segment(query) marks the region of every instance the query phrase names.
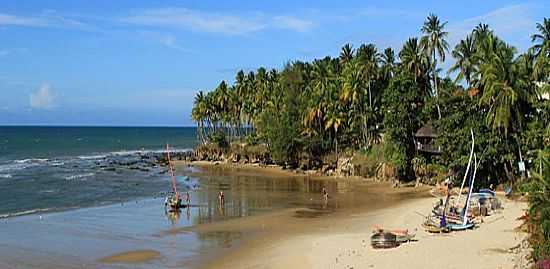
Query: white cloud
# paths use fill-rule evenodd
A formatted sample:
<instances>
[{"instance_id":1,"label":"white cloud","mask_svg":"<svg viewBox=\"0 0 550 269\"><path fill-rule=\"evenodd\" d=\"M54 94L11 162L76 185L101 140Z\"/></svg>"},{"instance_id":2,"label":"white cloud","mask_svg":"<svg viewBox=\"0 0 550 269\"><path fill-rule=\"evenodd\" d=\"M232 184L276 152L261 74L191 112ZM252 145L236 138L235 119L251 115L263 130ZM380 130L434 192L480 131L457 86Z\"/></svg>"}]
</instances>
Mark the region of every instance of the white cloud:
<instances>
[{"instance_id":1,"label":"white cloud","mask_svg":"<svg viewBox=\"0 0 550 269\"><path fill-rule=\"evenodd\" d=\"M54 97L53 93L50 89L50 86L47 84L43 84L41 87L34 92L30 94L30 106L31 108L40 109L50 109L54 107Z\"/></svg>"},{"instance_id":2,"label":"white cloud","mask_svg":"<svg viewBox=\"0 0 550 269\"><path fill-rule=\"evenodd\" d=\"M159 26L190 29L195 31L206 32L230 34L241 34L258 31L266 27L259 22L249 19L245 19L235 16L226 15L211 13L200 12L184 8L159 8L157 9L148 9L131 16L122 19L123 22L134 24L150 26Z\"/></svg>"},{"instance_id":3,"label":"white cloud","mask_svg":"<svg viewBox=\"0 0 550 269\"><path fill-rule=\"evenodd\" d=\"M175 49L184 52L191 52L193 51L183 46L177 42L177 39L173 34L160 32L150 31L137 31L137 33L141 36L146 39L151 40L154 42L157 42L169 48Z\"/></svg>"},{"instance_id":4,"label":"white cloud","mask_svg":"<svg viewBox=\"0 0 550 269\"><path fill-rule=\"evenodd\" d=\"M47 26L48 23L42 18L28 17L18 16L7 14L0 13L0 25L6 25L25 26L40 27Z\"/></svg>"},{"instance_id":5,"label":"white cloud","mask_svg":"<svg viewBox=\"0 0 550 269\"><path fill-rule=\"evenodd\" d=\"M312 28L314 24L308 20L285 15L286 16L269 16L259 13L244 15L233 15L211 12L204 12L183 8L159 8L142 10L131 15L120 19L121 22L138 25L157 27L169 27L177 29L184 29L198 32L219 33L230 35L240 35L259 31L271 28L281 28L300 32L304 32Z\"/></svg>"},{"instance_id":6,"label":"white cloud","mask_svg":"<svg viewBox=\"0 0 550 269\"><path fill-rule=\"evenodd\" d=\"M37 15L25 16L15 15L3 13L0 13L0 26L10 26L33 27L49 27L54 28L75 29L87 31L93 31L98 29L90 25L68 17L60 15L56 11L52 10L47 10Z\"/></svg>"},{"instance_id":7,"label":"white cloud","mask_svg":"<svg viewBox=\"0 0 550 269\"><path fill-rule=\"evenodd\" d=\"M305 32L309 30L313 27L313 22L312 22L308 20L298 18L290 16L277 16L273 18L273 22L276 27L285 28L283 29L288 29L300 32Z\"/></svg>"}]
</instances>

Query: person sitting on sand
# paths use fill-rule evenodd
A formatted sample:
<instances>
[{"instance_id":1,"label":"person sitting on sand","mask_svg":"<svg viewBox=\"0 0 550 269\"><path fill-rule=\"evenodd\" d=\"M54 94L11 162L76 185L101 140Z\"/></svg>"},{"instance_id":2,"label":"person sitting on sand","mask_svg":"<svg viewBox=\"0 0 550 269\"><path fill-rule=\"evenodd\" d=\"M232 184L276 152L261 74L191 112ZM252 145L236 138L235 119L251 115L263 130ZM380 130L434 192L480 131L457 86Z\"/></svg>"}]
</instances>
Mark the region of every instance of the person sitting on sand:
<instances>
[{"instance_id":1,"label":"person sitting on sand","mask_svg":"<svg viewBox=\"0 0 550 269\"><path fill-rule=\"evenodd\" d=\"M224 198L224 194L223 191L219 191L218 198L220 204L224 204L225 200Z\"/></svg>"}]
</instances>

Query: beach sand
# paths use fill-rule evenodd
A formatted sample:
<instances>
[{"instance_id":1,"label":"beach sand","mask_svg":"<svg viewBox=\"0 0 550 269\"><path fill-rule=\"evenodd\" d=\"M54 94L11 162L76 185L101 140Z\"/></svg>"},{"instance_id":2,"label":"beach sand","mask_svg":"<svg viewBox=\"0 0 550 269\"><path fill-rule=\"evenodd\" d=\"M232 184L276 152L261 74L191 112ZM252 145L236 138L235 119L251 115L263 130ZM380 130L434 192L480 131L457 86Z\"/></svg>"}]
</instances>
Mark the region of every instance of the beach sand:
<instances>
[{"instance_id":1,"label":"beach sand","mask_svg":"<svg viewBox=\"0 0 550 269\"><path fill-rule=\"evenodd\" d=\"M518 245L526 234L514 231L522 222L515 219L523 214L526 204L522 202L504 201L504 211L485 218L484 223L474 230L441 234L429 234L420 227L423 217L419 214L428 214L436 198L425 198L406 201L392 207L354 215L334 221L331 226L315 233L296 234L289 236L271 236L266 240L259 240L245 244L235 251L210 263L206 268L374 268L471 268L513 268L515 256L509 250ZM380 225L388 229L407 229L416 233L416 241L403 244L396 249L375 250L370 245L370 235L374 225Z\"/></svg>"},{"instance_id":2,"label":"beach sand","mask_svg":"<svg viewBox=\"0 0 550 269\"><path fill-rule=\"evenodd\" d=\"M521 222L514 220L523 213L526 203L505 201L503 212L486 218L484 224L476 230L440 235L427 234L420 228L423 218L420 214L428 214L437 199L429 195L429 187L409 188L392 188L390 183L375 183L356 178L309 177L276 167L238 167L200 163L201 169L195 169L184 163L177 163L175 172L201 177L201 190L193 194L194 203L198 203L187 216L184 211L179 221L173 222L162 213L162 199L148 199L127 203L46 214L42 218L32 215L6 219L0 223L0 268L231 268L482 268L512 268L513 255L508 250L518 244L524 236L513 231ZM370 246L370 234L375 224L390 229L417 229L416 241L388 250L373 250ZM219 188L229 188L226 208L220 208L215 199ZM322 201L320 190L327 187L331 196L327 204Z\"/></svg>"}]
</instances>

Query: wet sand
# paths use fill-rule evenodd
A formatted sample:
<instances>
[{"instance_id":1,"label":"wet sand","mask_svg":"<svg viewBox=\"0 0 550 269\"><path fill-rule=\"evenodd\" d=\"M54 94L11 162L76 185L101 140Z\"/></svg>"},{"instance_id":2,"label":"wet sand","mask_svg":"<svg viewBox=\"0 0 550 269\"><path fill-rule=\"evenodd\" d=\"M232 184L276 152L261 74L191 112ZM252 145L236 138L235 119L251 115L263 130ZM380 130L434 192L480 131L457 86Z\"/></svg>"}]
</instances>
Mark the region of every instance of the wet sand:
<instances>
[{"instance_id":1,"label":"wet sand","mask_svg":"<svg viewBox=\"0 0 550 269\"><path fill-rule=\"evenodd\" d=\"M525 211L526 203L506 201L504 212L484 218L485 223L474 230L444 234L431 234L424 231L420 225L423 219L421 215L429 213L429 209L437 199L431 198L409 200L387 208L351 215L346 218L339 218L331 223L325 222L326 226L314 224L309 231L285 236L271 235L265 238L258 238L247 243L237 250L208 264L205 268L376 268L404 268L408 269L441 268L471 268L476 269L513 268L517 258L511 251L527 236L515 230L522 222L515 219ZM404 244L395 249L375 250L370 245L370 236L375 225L380 225L388 229L407 229L416 234L415 241Z\"/></svg>"},{"instance_id":2,"label":"wet sand","mask_svg":"<svg viewBox=\"0 0 550 269\"><path fill-rule=\"evenodd\" d=\"M141 263L150 261L156 259L160 258L160 252L152 250L134 250L136 251L131 251L120 253L103 258L98 261L104 263Z\"/></svg>"},{"instance_id":3,"label":"wet sand","mask_svg":"<svg viewBox=\"0 0 550 269\"><path fill-rule=\"evenodd\" d=\"M162 198L150 198L132 202L42 215L34 215L5 219L0 222L0 268L225 268L349 268L346 264L358 268L433 268L433 264L419 261L430 261L433 252L441 254L437 261L457 260L473 253L483 253L479 258L492 255L500 260L509 256L493 249L503 250L514 241L508 237L515 234L505 229L512 229L513 219L521 206L509 206L518 210L505 210L506 221L499 221L476 230L450 236L451 240L418 232L419 241L391 250L379 252L370 248L368 239L374 223L391 228L418 228L423 219L414 211L426 212L435 200L428 195L428 188L392 188L390 184L368 182L356 178L344 179L308 177L276 168L235 168L222 165L193 167L180 163L176 167L176 174L197 177L201 187L192 192L192 206L189 211L165 215L162 209ZM482 245L471 247L478 240L489 235L505 240L499 245ZM217 193L220 189L226 193L226 203L221 207L217 201ZM322 188L328 189L330 199L326 202L320 193ZM449 247L446 252L439 252L442 245ZM416 263L408 263L406 259L413 259ZM499 268L474 266L470 268ZM487 234L482 228L496 234ZM456 252L463 248L469 250ZM398 266L389 266L396 262Z\"/></svg>"},{"instance_id":4,"label":"wet sand","mask_svg":"<svg viewBox=\"0 0 550 269\"><path fill-rule=\"evenodd\" d=\"M247 244L270 239L274 236L286 238L331 226L333 221L350 214L382 208L426 193L415 189L413 193L400 193L386 184L369 183L358 180L341 180L307 177L300 175L289 175L285 172L263 173L258 170L223 168L202 168L178 166L175 173L199 180L200 187L192 192L192 207L178 214L164 214L162 198L147 198L130 202L40 215L36 214L0 220L0 268L165 268L169 267L188 268L200 268L212 261L231 254ZM217 193L221 189L226 193L226 203L221 207L217 201ZM327 188L332 198L325 204L321 194L321 188Z\"/></svg>"}]
</instances>

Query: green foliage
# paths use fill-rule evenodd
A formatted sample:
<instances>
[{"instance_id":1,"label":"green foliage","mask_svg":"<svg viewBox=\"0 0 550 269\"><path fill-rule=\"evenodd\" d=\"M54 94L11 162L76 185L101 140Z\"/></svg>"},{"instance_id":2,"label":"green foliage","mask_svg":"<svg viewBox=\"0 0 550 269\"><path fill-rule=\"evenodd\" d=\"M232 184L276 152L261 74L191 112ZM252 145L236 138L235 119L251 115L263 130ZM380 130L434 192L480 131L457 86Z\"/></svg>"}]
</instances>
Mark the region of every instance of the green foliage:
<instances>
[{"instance_id":1,"label":"green foliage","mask_svg":"<svg viewBox=\"0 0 550 269\"><path fill-rule=\"evenodd\" d=\"M300 125L301 116L299 111L300 101L299 94L304 86L304 80L299 66L294 66L288 65L281 75L281 83L277 89L279 98L266 107L265 111L262 113L258 122L258 134L266 140L274 160L283 163L295 164L301 144Z\"/></svg>"},{"instance_id":2,"label":"green foliage","mask_svg":"<svg viewBox=\"0 0 550 269\"><path fill-rule=\"evenodd\" d=\"M534 167L532 171L533 177L521 186L521 190L528 194L530 207L529 208L529 214L528 225L531 234L530 241L533 248L533 259L536 261L548 258L550 257L550 145L543 150L539 150L536 157Z\"/></svg>"},{"instance_id":3,"label":"green foliage","mask_svg":"<svg viewBox=\"0 0 550 269\"><path fill-rule=\"evenodd\" d=\"M442 119L434 123L440 134L436 142L444 149L440 157L440 162L450 168L459 180L462 177L468 162L471 144L471 139L470 130L473 131L475 139L475 151L481 160L477 173L479 176L475 185L488 186L492 183L501 183L509 177L506 174L506 168L510 171L516 168L512 164L517 162L517 158L516 153L518 149L517 144L513 137L506 137L494 131L486 124L485 117L486 110L480 105L478 97L471 97L463 93L459 92L454 95L442 99L442 104L445 108Z\"/></svg>"},{"instance_id":4,"label":"green foliage","mask_svg":"<svg viewBox=\"0 0 550 269\"><path fill-rule=\"evenodd\" d=\"M398 53L389 48L380 53L374 44L362 44L355 50L351 44L346 44L340 51L338 58L326 57L308 62L290 62L281 70L259 68L246 74L240 70L236 75L234 85L222 81L213 91L197 93L191 116L198 126L198 137L205 149L220 156L232 141L247 142L266 160L266 148L276 162L293 165L305 158L320 160L327 156L338 157L341 152L360 150L357 161L367 166L365 174L373 175L378 164L391 162L396 168L400 179L407 180L415 178L438 180L450 171L461 178L467 164L470 150L470 129L474 132L476 142L475 151L481 160L477 173L476 187L497 183L513 183L520 175L516 163L523 159L534 175L524 187L530 194L536 258L545 257L550 253L548 242L550 231L549 181L546 169L548 147L550 143L550 103L541 97L550 92L550 20L546 18L535 26L537 33L532 35L533 47L519 56L516 49L502 40L485 24L480 24L451 50L456 62L446 74L456 75L455 80L439 77L438 61L444 62L448 49L446 23L431 13L421 28L422 36L409 38ZM424 124L430 122L439 136L436 143L442 148L441 155L424 155L416 151L414 134ZM373 153L374 148L379 152L382 147L383 158ZM458 85L457 81L465 81L466 85Z\"/></svg>"},{"instance_id":5,"label":"green foliage","mask_svg":"<svg viewBox=\"0 0 550 269\"><path fill-rule=\"evenodd\" d=\"M421 96L419 88L412 75L407 72L401 72L391 80L388 88L385 92L383 97L384 107L384 119L386 148L384 149L386 158L394 163L398 170L398 173L401 179L410 179L414 178L414 173L412 165L412 160L415 154L414 133L420 128L420 122L418 116L421 112L423 103L419 96Z\"/></svg>"},{"instance_id":6,"label":"green foliage","mask_svg":"<svg viewBox=\"0 0 550 269\"><path fill-rule=\"evenodd\" d=\"M219 131L209 134L209 141L214 144L221 148L228 148L229 146L225 133L221 131Z\"/></svg>"}]
</instances>

